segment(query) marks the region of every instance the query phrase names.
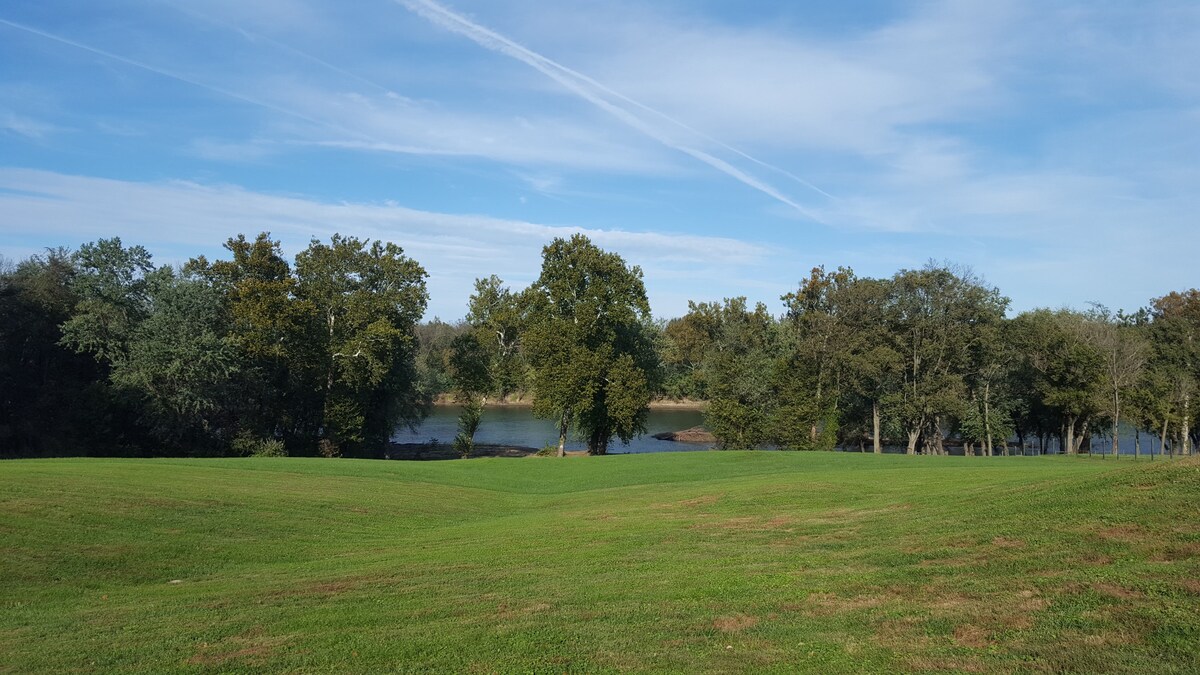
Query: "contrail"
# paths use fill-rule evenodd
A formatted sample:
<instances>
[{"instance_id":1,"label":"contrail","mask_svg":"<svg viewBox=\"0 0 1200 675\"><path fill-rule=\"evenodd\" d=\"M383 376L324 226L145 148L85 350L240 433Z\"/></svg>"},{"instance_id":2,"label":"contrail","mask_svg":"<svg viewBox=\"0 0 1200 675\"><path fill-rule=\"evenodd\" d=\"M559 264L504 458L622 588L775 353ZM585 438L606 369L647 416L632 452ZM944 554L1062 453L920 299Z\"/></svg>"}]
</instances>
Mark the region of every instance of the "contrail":
<instances>
[{"instance_id":1,"label":"contrail","mask_svg":"<svg viewBox=\"0 0 1200 675\"><path fill-rule=\"evenodd\" d=\"M0 18L0 23L35 35L141 69L259 107L350 135L373 140L365 136L326 121L316 119L299 112L285 108L217 86L196 80L180 74L82 43L26 25Z\"/></svg>"},{"instance_id":2,"label":"contrail","mask_svg":"<svg viewBox=\"0 0 1200 675\"><path fill-rule=\"evenodd\" d=\"M585 83L602 92L651 113L762 166L784 173L826 196L830 196L809 183L730 146L710 138L673 118L617 92L587 76L537 53L430 0L394 0L404 7L443 28L467 37L481 46L517 59L536 69L586 100L618 118L622 122L666 146L699 160L741 182L795 209L811 219L824 222L812 212L802 207L773 188L707 153L682 145L653 129L630 111L613 104L580 84Z\"/></svg>"},{"instance_id":3,"label":"contrail","mask_svg":"<svg viewBox=\"0 0 1200 675\"><path fill-rule=\"evenodd\" d=\"M191 8L178 5L165 0L160 0L162 4L193 18L238 34L250 42L265 42L280 50L315 63L329 70L377 89L386 94L395 94L392 90L385 86L370 79L350 71L290 45L270 37L212 17Z\"/></svg>"}]
</instances>

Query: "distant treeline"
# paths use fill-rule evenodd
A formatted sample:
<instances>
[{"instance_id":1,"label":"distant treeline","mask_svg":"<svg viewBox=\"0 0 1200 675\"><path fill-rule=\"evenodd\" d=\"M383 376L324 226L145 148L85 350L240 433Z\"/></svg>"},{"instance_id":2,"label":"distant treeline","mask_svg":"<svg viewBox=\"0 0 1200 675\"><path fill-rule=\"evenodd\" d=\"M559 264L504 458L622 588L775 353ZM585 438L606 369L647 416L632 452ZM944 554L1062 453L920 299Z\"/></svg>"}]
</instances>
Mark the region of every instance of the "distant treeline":
<instances>
[{"instance_id":1,"label":"distant treeline","mask_svg":"<svg viewBox=\"0 0 1200 675\"><path fill-rule=\"evenodd\" d=\"M193 259L179 268L155 267L146 249L110 239L38 255L0 268L0 456L304 454L371 456L400 424L419 424L437 396L451 396L465 405L456 447L468 455L487 399L516 396L532 401L535 414L558 422L561 448L571 433L584 439L594 454L644 431L646 406L654 397L708 401L706 424L725 448L820 449L847 447L880 450L885 443L904 444L910 453L941 454L953 442L972 454L1004 454L1011 440L1079 453L1097 431L1113 435L1123 422L1156 436L1156 446L1186 453L1198 441L1190 405L1200 377L1200 291L1170 293L1135 313L1039 309L1007 318L1008 299L966 270L935 264L882 279L857 277L850 269L816 269L782 300L781 314L739 298L691 304L685 317L652 321L640 270L578 235L544 248L541 275L528 289L511 290L497 276L477 280L464 321L419 323L427 303L425 271L396 245L339 236L312 243L289 264L268 234L227 241L228 260Z\"/></svg>"},{"instance_id":2,"label":"distant treeline","mask_svg":"<svg viewBox=\"0 0 1200 675\"><path fill-rule=\"evenodd\" d=\"M686 316L647 325L658 365L654 397L707 401L706 425L726 448L771 447L790 449L862 448L879 452L884 444L902 445L911 453L944 454L947 443L964 446L966 454L1007 454L1010 443L1071 453L1087 450L1094 435L1110 435L1114 454L1119 451L1118 427L1125 424L1154 437L1154 447L1186 453L1200 440L1190 405L1200 377L1200 291L1174 292L1129 315L1097 305L1084 311L1039 309L1007 318L1009 300L966 269L931 264L882 279L856 277L851 269L813 269L794 292L782 297L781 314L742 298L690 304ZM419 325L419 370L429 392L454 394L456 346L464 340L494 341L494 379L486 394L495 398L532 398L532 370L523 358L520 298L495 277L477 281L468 319L451 325L437 320Z\"/></svg>"}]
</instances>

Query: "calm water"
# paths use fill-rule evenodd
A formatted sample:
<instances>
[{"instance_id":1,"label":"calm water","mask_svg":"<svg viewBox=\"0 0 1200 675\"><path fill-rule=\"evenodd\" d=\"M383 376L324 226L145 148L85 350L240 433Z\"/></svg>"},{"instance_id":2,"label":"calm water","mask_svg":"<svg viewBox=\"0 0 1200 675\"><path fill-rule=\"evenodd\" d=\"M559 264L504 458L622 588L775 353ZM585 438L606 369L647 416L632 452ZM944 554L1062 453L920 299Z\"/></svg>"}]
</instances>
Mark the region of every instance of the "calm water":
<instances>
[{"instance_id":1,"label":"calm water","mask_svg":"<svg viewBox=\"0 0 1200 675\"><path fill-rule=\"evenodd\" d=\"M534 418L529 407L486 407L475 439L477 443L514 445L539 448L552 444L557 446L557 428L553 421ZM647 434L635 439L626 447L616 438L609 446L609 453L635 453L681 451L705 449L710 445L656 440L650 436L655 433L684 430L701 424L703 414L699 410L649 410L647 421ZM400 443L418 443L436 439L441 443L450 444L457 433L457 420L460 410L459 406L435 406L432 413L415 432L403 427L394 434L393 441ZM576 439L568 439L568 450L582 450L586 448L584 443Z\"/></svg>"},{"instance_id":2,"label":"calm water","mask_svg":"<svg viewBox=\"0 0 1200 675\"><path fill-rule=\"evenodd\" d=\"M539 448L549 445L557 445L557 429L553 421L534 418L529 407L512 407L485 408L480 428L476 435L476 443L511 445ZM651 435L656 433L682 430L703 424L703 413L695 410L649 410L647 422L648 433L625 446L615 439L609 449L611 453L636 453L682 451L706 449L711 445L656 440ZM403 427L394 434L393 441L401 443L423 443L435 438L439 443L450 444L457 433L457 418L461 408L455 406L436 406L430 416L415 432ZM1134 451L1134 430L1122 424L1120 445L1121 455L1132 455ZM1157 437L1141 433L1141 454L1160 453ZM1111 452L1111 438L1098 435L1093 437L1092 452L1097 454ZM587 446L579 439L569 439L568 450L583 450ZM1058 454L1057 439L1050 439L1046 453ZM885 453L903 453L906 449L901 446L886 446ZM1036 454L1037 439L1028 439L1034 446L1025 450L1025 454ZM949 454L962 454L962 447L950 447ZM1022 454L1013 440L1011 454ZM841 448L845 451L857 452L859 447Z\"/></svg>"}]
</instances>

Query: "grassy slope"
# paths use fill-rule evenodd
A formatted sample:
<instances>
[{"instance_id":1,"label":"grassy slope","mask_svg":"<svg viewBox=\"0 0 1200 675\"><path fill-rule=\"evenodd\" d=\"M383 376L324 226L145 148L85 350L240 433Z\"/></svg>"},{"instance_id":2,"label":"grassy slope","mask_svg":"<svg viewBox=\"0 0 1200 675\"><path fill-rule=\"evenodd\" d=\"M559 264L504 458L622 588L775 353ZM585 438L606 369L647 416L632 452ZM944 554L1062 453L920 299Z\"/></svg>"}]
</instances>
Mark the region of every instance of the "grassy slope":
<instances>
[{"instance_id":1,"label":"grassy slope","mask_svg":"<svg viewBox=\"0 0 1200 675\"><path fill-rule=\"evenodd\" d=\"M597 458L491 460L427 463L303 459L10 461L0 466L0 670L357 670L516 671L613 670L894 671L900 669L1197 671L1200 667L1200 528L1195 517L1200 465L1065 458L936 458L777 453L685 453Z\"/></svg>"}]
</instances>

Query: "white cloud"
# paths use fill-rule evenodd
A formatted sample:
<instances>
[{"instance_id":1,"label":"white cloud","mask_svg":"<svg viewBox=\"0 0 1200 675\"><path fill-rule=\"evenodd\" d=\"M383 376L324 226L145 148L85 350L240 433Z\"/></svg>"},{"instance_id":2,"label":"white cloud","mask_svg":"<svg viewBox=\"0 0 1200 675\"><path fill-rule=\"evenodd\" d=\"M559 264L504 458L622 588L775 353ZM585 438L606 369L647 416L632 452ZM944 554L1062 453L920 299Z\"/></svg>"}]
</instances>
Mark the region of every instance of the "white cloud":
<instances>
[{"instance_id":1,"label":"white cloud","mask_svg":"<svg viewBox=\"0 0 1200 675\"><path fill-rule=\"evenodd\" d=\"M332 204L298 196L267 195L228 185L213 186L189 182L137 183L22 169L0 169L0 226L8 236L36 236L48 243L71 245L102 237L120 236L127 241L141 243L177 262L203 252L213 255L228 236L269 231L294 254L312 237L325 238L335 232L397 242L430 272L431 312L452 318L462 315L473 278L496 274L517 286L528 284L539 273L541 248L552 239L581 231L601 247L617 252L645 270L653 301L659 292L676 295L715 280L728 280L761 264L772 255L765 247L731 238L548 225L474 215L437 213L390 204ZM655 309L673 314L683 309L674 305Z\"/></svg>"}]
</instances>

